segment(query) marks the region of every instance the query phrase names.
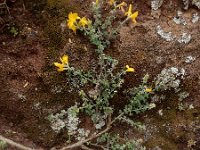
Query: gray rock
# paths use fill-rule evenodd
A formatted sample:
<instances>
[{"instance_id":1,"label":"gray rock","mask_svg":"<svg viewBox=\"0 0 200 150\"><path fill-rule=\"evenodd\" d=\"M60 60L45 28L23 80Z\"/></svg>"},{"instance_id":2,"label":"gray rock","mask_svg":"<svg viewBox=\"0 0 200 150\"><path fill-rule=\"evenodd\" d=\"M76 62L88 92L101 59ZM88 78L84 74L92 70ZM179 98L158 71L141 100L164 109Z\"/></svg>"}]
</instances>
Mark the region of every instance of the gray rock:
<instances>
[{"instance_id":1,"label":"gray rock","mask_svg":"<svg viewBox=\"0 0 200 150\"><path fill-rule=\"evenodd\" d=\"M162 29L160 25L159 24L156 28L157 32L157 34L161 36L161 38L165 39L167 41L173 41L174 40L176 36L172 35L172 33L170 32L166 32Z\"/></svg>"},{"instance_id":2,"label":"gray rock","mask_svg":"<svg viewBox=\"0 0 200 150\"><path fill-rule=\"evenodd\" d=\"M192 3L194 5L198 7L199 10L200 8L200 0L193 0Z\"/></svg>"},{"instance_id":3,"label":"gray rock","mask_svg":"<svg viewBox=\"0 0 200 150\"><path fill-rule=\"evenodd\" d=\"M162 6L163 2L163 0L152 0L151 2L151 6L152 10L156 11L157 10Z\"/></svg>"},{"instance_id":4,"label":"gray rock","mask_svg":"<svg viewBox=\"0 0 200 150\"><path fill-rule=\"evenodd\" d=\"M182 35L178 40L179 43L185 43L186 44L190 42L192 37L191 38L191 34L185 33L182 34Z\"/></svg>"}]
</instances>

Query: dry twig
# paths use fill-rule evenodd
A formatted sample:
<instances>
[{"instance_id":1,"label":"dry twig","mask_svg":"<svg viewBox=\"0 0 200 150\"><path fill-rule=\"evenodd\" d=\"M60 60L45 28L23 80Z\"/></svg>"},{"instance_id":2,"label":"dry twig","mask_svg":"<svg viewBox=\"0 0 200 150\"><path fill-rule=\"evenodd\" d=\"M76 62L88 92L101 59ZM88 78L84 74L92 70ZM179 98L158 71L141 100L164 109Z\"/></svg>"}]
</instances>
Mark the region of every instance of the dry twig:
<instances>
[{"instance_id":1,"label":"dry twig","mask_svg":"<svg viewBox=\"0 0 200 150\"><path fill-rule=\"evenodd\" d=\"M6 8L9 15L10 15L10 13L9 8L7 4L7 0L4 0L4 2L0 3L0 8Z\"/></svg>"},{"instance_id":2,"label":"dry twig","mask_svg":"<svg viewBox=\"0 0 200 150\"><path fill-rule=\"evenodd\" d=\"M33 149L25 146L21 144L15 142L11 140L0 135L0 140L1 140L9 144L10 145L20 149L21 150L35 150L37 149Z\"/></svg>"}]
</instances>

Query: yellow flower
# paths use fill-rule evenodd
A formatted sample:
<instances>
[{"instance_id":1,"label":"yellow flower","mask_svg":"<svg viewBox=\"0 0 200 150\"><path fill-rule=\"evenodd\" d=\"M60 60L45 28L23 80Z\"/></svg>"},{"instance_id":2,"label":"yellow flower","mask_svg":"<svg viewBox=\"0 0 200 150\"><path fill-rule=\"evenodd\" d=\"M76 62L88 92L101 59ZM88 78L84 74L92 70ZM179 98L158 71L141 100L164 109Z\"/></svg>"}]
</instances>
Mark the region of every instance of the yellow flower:
<instances>
[{"instance_id":1,"label":"yellow flower","mask_svg":"<svg viewBox=\"0 0 200 150\"><path fill-rule=\"evenodd\" d=\"M57 71L59 72L61 72L67 69L65 68L58 68Z\"/></svg>"},{"instance_id":2,"label":"yellow flower","mask_svg":"<svg viewBox=\"0 0 200 150\"><path fill-rule=\"evenodd\" d=\"M124 12L124 7L128 5L124 2L123 2L119 4L115 7L118 8Z\"/></svg>"},{"instance_id":3,"label":"yellow flower","mask_svg":"<svg viewBox=\"0 0 200 150\"><path fill-rule=\"evenodd\" d=\"M77 29L76 24L78 19L80 19L80 18L77 13L72 13L71 11L68 15L67 26L70 28L68 29L72 29L75 33L76 31L76 27Z\"/></svg>"},{"instance_id":4,"label":"yellow flower","mask_svg":"<svg viewBox=\"0 0 200 150\"><path fill-rule=\"evenodd\" d=\"M81 26L84 28L85 28L85 26L89 24L89 20L88 20L84 17L80 19L79 24Z\"/></svg>"},{"instance_id":5,"label":"yellow flower","mask_svg":"<svg viewBox=\"0 0 200 150\"><path fill-rule=\"evenodd\" d=\"M68 24L67 25L69 29L74 30L72 31L76 33L76 28L77 28L74 24L74 22L68 22Z\"/></svg>"},{"instance_id":6,"label":"yellow flower","mask_svg":"<svg viewBox=\"0 0 200 150\"><path fill-rule=\"evenodd\" d=\"M138 15L138 11L137 11L133 13L130 17L134 24L135 23L137 22L136 19Z\"/></svg>"},{"instance_id":7,"label":"yellow flower","mask_svg":"<svg viewBox=\"0 0 200 150\"><path fill-rule=\"evenodd\" d=\"M63 55L60 59L63 65L64 64L68 64L68 55Z\"/></svg>"},{"instance_id":8,"label":"yellow flower","mask_svg":"<svg viewBox=\"0 0 200 150\"><path fill-rule=\"evenodd\" d=\"M126 66L126 72L135 72L135 69L130 67L127 65Z\"/></svg>"},{"instance_id":9,"label":"yellow flower","mask_svg":"<svg viewBox=\"0 0 200 150\"><path fill-rule=\"evenodd\" d=\"M99 0L96 0L95 4L98 5L99 4Z\"/></svg>"},{"instance_id":10,"label":"yellow flower","mask_svg":"<svg viewBox=\"0 0 200 150\"><path fill-rule=\"evenodd\" d=\"M132 4L130 4L129 7L128 11L124 14L129 17L130 17L132 13Z\"/></svg>"},{"instance_id":11,"label":"yellow flower","mask_svg":"<svg viewBox=\"0 0 200 150\"><path fill-rule=\"evenodd\" d=\"M145 91L149 93L152 92L152 88L146 88Z\"/></svg>"},{"instance_id":12,"label":"yellow flower","mask_svg":"<svg viewBox=\"0 0 200 150\"><path fill-rule=\"evenodd\" d=\"M129 18L135 23L136 23L136 19L138 15L138 11L137 11L133 13L132 12L132 4L130 4L129 7L128 11L124 14L127 16L129 17L127 18Z\"/></svg>"},{"instance_id":13,"label":"yellow flower","mask_svg":"<svg viewBox=\"0 0 200 150\"><path fill-rule=\"evenodd\" d=\"M68 64L68 55L65 55L60 58L61 62L62 63L54 62L54 65L59 68L56 70L60 72L65 70L68 68L66 68Z\"/></svg>"},{"instance_id":14,"label":"yellow flower","mask_svg":"<svg viewBox=\"0 0 200 150\"><path fill-rule=\"evenodd\" d=\"M54 65L59 68L56 70L58 71L61 72L59 71L64 71L64 69L65 65L60 63L54 62Z\"/></svg>"},{"instance_id":15,"label":"yellow flower","mask_svg":"<svg viewBox=\"0 0 200 150\"><path fill-rule=\"evenodd\" d=\"M80 18L77 13L72 13L71 11L68 15L69 20L73 22L74 22L78 19L80 19Z\"/></svg>"},{"instance_id":16,"label":"yellow flower","mask_svg":"<svg viewBox=\"0 0 200 150\"><path fill-rule=\"evenodd\" d=\"M109 0L109 4L112 5L115 3L115 0Z\"/></svg>"}]
</instances>

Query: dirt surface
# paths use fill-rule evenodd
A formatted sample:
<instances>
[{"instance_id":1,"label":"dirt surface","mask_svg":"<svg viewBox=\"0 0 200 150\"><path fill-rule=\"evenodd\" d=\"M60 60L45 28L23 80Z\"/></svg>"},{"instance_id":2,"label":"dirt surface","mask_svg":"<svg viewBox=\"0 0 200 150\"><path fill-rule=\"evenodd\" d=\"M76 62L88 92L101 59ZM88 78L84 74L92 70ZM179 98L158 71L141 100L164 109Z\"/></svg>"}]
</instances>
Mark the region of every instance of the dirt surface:
<instances>
[{"instance_id":1,"label":"dirt surface","mask_svg":"<svg viewBox=\"0 0 200 150\"><path fill-rule=\"evenodd\" d=\"M91 1L56 1L51 0L45 1L19 1L21 0L9 4L11 16L8 15L4 9L1 10L0 23L0 85L0 134L24 145L38 149L42 147L46 149L62 144L66 138L66 134L62 133L58 135L53 132L47 119L48 115L70 106L78 99L77 95L72 93L70 88L66 83L65 76L56 72L53 62L58 60L58 57L66 53L70 56L70 62L73 66L85 69L91 68L94 64L96 59L92 50L93 46L89 44L88 40L79 33L75 34L68 30L61 32L61 28L60 24L66 19L67 14L71 11L77 11L83 16L91 16L88 8ZM165 102L159 103L155 109L136 118L142 122L147 126L145 132L139 132L127 126L121 126L119 133L126 133L123 135L131 138L141 138L144 142L148 149L161 150L188 150L192 149L196 150L200 149L200 90L200 23L191 23L191 17L193 13L200 13L198 9L194 7L182 12L188 24L184 26L175 24L172 19L182 7L181 1L173 1L165 2L158 14L152 16L149 1L125 1L134 4L134 9L139 11L138 23L134 25L128 23L120 30L120 34L117 38L105 52L119 60L119 69L128 63L135 68L136 72L134 75L125 77L129 82L123 88L129 87L139 83L143 75L147 73L153 78L165 67L176 67L185 68L187 75L183 82L183 89L191 95L183 102L195 108L179 111L176 97L174 97L174 92L170 93ZM192 39L188 44L180 43L175 40L170 42L163 40L156 32L156 28L159 24L166 32L171 32L177 36L181 36L182 33L191 33ZM185 62L186 56L192 56L197 59L189 64ZM113 102L116 105L121 106L123 97L119 95L118 99ZM158 114L161 109L164 115ZM120 127L114 127L113 131L117 130ZM9 146L8 150L15 150ZM14 33L11 30L13 27Z\"/></svg>"}]
</instances>

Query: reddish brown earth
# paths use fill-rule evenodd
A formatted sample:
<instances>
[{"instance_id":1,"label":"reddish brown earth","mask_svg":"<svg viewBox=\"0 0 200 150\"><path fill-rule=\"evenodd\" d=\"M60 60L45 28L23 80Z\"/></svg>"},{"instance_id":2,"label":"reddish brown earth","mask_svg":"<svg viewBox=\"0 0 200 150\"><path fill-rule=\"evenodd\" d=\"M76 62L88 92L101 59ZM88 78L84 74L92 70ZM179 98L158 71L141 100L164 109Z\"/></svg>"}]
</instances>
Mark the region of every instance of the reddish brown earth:
<instances>
[{"instance_id":1,"label":"reddish brown earth","mask_svg":"<svg viewBox=\"0 0 200 150\"><path fill-rule=\"evenodd\" d=\"M68 53L70 57L70 62L73 66L87 69L94 65L96 59L92 51L92 47L84 37L79 33L75 35L70 31L61 32L60 25L70 11L77 11L83 16L91 16L88 8L91 1L66 1L61 0L57 2L50 0L48 2L35 0L33 1L18 1L9 4L11 16L5 13L5 10L1 10L3 14L0 17L0 86L0 134L15 141L30 147L38 149L42 147L45 149L60 145L64 142L66 135L63 133L56 135L52 130L49 123L46 118L49 114L54 113L73 104L78 98L76 94L71 93L70 88L66 85L65 76L58 74L52 64L55 61L63 54ZM137 25L127 24L120 30L120 34L106 52L120 61L119 68L127 64L135 67L137 72L133 75L127 75L124 88L138 84L144 74L149 73L153 78L157 74L165 67L175 66L185 68L187 75L183 83L183 88L191 94L184 102L194 105L194 109L181 111L177 110L177 98L170 92L167 101L158 105L156 109L136 118L143 121L147 128L145 132L141 133L123 125L119 126L122 130L118 131L119 127L114 127L113 131L121 133L131 138L142 138L149 149L156 149L160 148L164 150L188 150L192 149L199 150L200 144L200 91L200 61L199 57L200 53L200 23L193 24L191 23L187 26L176 25L172 20L176 13L182 6L181 1L172 1L166 2L161 9L160 19L152 18L150 4L144 0L140 1L125 1L134 4L134 9L139 11L138 21ZM189 32L192 36L192 41L188 44L182 44L175 42L167 42L159 37L155 31L156 25L161 25L164 30L173 32L178 35L184 32ZM191 8L183 13L189 22L192 12L200 12L195 8ZM183 59L190 55L197 58L192 64L186 64ZM123 96L118 95L118 99L114 99L114 104L120 106L123 104ZM9 27L15 27L19 33L15 38L9 31ZM189 147L188 140L193 140L197 143ZM158 114L159 109L163 109L163 117ZM15 149L9 146L9 150ZM68 42L70 37L72 42Z\"/></svg>"}]
</instances>

